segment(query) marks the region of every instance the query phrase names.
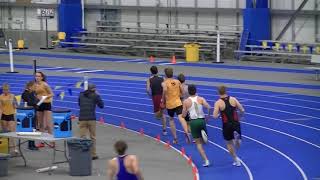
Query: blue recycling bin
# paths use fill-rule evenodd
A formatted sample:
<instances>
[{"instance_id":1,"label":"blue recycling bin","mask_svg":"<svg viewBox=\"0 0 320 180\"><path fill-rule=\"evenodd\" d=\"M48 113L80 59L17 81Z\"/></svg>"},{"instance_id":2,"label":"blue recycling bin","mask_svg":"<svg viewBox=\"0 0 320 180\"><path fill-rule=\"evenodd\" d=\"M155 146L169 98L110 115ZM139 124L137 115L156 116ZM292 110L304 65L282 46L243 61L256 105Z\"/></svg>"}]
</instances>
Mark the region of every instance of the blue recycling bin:
<instances>
[{"instance_id":1,"label":"blue recycling bin","mask_svg":"<svg viewBox=\"0 0 320 180\"><path fill-rule=\"evenodd\" d=\"M71 111L67 109L55 109L52 111L53 125L53 134L55 138L61 138L68 137L72 137L72 128L71 115Z\"/></svg>"},{"instance_id":2,"label":"blue recycling bin","mask_svg":"<svg viewBox=\"0 0 320 180\"><path fill-rule=\"evenodd\" d=\"M17 112L16 117L17 121L16 130L18 132L31 132L33 131L32 122L35 116L33 107L21 107L21 106L17 108Z\"/></svg>"}]
</instances>

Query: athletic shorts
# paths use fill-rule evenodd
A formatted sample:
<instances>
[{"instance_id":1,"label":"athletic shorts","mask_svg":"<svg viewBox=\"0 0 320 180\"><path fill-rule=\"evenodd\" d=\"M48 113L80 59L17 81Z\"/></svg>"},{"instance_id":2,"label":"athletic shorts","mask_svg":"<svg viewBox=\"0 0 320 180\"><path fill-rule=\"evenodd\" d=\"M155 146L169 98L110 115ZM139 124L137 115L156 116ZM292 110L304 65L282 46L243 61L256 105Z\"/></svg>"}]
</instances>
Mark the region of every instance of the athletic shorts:
<instances>
[{"instance_id":1,"label":"athletic shorts","mask_svg":"<svg viewBox=\"0 0 320 180\"><path fill-rule=\"evenodd\" d=\"M51 103L42 103L37 109L37 111L43 112L44 111L51 111L52 107L51 108Z\"/></svg>"},{"instance_id":2,"label":"athletic shorts","mask_svg":"<svg viewBox=\"0 0 320 180\"><path fill-rule=\"evenodd\" d=\"M188 112L185 118L185 119L189 124L190 122L190 117L189 112Z\"/></svg>"},{"instance_id":3,"label":"athletic shorts","mask_svg":"<svg viewBox=\"0 0 320 180\"><path fill-rule=\"evenodd\" d=\"M229 141L234 139L234 131L236 131L239 135L241 139L241 130L240 123L236 121L235 121L231 123L224 123L223 126L223 136L226 141Z\"/></svg>"},{"instance_id":4,"label":"athletic shorts","mask_svg":"<svg viewBox=\"0 0 320 180\"><path fill-rule=\"evenodd\" d=\"M6 121L15 121L15 119L14 114L8 115L2 114L1 116L1 120Z\"/></svg>"},{"instance_id":5,"label":"athletic shorts","mask_svg":"<svg viewBox=\"0 0 320 180\"><path fill-rule=\"evenodd\" d=\"M152 97L153 104L154 108L154 111L155 113L160 111L161 109L160 105L161 103L162 95L155 95L153 96Z\"/></svg>"},{"instance_id":6,"label":"athletic shorts","mask_svg":"<svg viewBox=\"0 0 320 180\"><path fill-rule=\"evenodd\" d=\"M199 119L194 119L190 120L190 126L192 137L195 139L200 138L202 137L201 132L201 130L204 130L207 134L206 122L204 118L197 118Z\"/></svg>"},{"instance_id":7,"label":"athletic shorts","mask_svg":"<svg viewBox=\"0 0 320 180\"><path fill-rule=\"evenodd\" d=\"M175 108L171 109L167 109L168 114L170 117L174 117L174 114L178 115L177 116L181 114L182 114L183 106L182 105Z\"/></svg>"}]
</instances>

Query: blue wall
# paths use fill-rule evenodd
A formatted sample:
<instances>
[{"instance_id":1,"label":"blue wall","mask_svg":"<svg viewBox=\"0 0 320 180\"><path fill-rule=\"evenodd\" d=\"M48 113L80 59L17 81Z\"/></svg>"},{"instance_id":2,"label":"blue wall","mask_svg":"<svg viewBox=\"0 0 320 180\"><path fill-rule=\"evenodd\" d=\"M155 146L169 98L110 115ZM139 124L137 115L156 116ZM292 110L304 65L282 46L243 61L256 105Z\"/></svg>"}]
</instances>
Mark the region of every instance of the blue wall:
<instances>
[{"instance_id":1,"label":"blue wall","mask_svg":"<svg viewBox=\"0 0 320 180\"><path fill-rule=\"evenodd\" d=\"M271 15L270 10L268 7L268 0L256 0L256 8L254 8L254 5L253 0L246 0L246 9L243 10L243 24L244 30L250 31L249 32L249 39L248 44L262 44L257 41L261 40L270 40L271 38Z\"/></svg>"},{"instance_id":2,"label":"blue wall","mask_svg":"<svg viewBox=\"0 0 320 180\"><path fill-rule=\"evenodd\" d=\"M82 30L82 13L81 0L61 0L61 2L58 8L59 17L58 28L59 32L65 32L66 34L66 40L64 41L71 42L74 40L70 39L70 37Z\"/></svg>"}]
</instances>

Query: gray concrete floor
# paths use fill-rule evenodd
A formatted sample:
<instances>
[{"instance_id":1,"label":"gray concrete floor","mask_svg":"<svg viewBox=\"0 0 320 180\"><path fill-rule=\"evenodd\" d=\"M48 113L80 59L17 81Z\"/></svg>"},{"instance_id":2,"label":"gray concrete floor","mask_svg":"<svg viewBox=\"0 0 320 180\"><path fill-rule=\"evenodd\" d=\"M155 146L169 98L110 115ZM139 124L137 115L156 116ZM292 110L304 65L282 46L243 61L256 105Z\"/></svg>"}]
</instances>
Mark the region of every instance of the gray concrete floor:
<instances>
[{"instance_id":1,"label":"gray concrete floor","mask_svg":"<svg viewBox=\"0 0 320 180\"><path fill-rule=\"evenodd\" d=\"M155 180L171 179L184 180L193 179L191 167L188 165L186 160L178 153L172 149L168 150L160 143L158 143L152 139L121 129L112 126L97 124L97 151L99 158L98 160L92 161L92 176L85 176L81 177L77 176L69 176L69 167L67 163L59 164L57 169L53 171L52 175L45 173L38 173L34 171L39 168L48 167L51 162L52 156L52 150L47 147L43 148L39 151L32 151L28 150L26 144L23 145L23 152L27 160L27 167L24 167L22 159L18 157L10 159L9 164L9 176L0 178L4 180L36 180L40 179L51 180L61 179L76 180L107 180L106 175L107 161L116 155L113 150L113 144L118 140L124 140L128 142L129 149L128 150L128 154L136 154L139 158L143 174L146 180L150 179ZM74 135L78 135L77 123L73 123ZM62 153L57 153L57 160L63 161L64 157ZM63 146L62 142L57 144L57 148L61 149Z\"/></svg>"}]
</instances>

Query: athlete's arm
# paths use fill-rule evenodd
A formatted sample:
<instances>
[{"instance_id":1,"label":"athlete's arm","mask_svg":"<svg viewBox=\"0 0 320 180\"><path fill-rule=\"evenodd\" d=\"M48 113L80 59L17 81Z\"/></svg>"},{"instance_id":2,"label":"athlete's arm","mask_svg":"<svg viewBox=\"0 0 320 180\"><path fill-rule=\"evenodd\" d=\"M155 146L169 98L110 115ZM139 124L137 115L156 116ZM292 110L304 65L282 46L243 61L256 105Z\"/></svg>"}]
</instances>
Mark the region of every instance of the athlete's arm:
<instances>
[{"instance_id":1,"label":"athlete's arm","mask_svg":"<svg viewBox=\"0 0 320 180\"><path fill-rule=\"evenodd\" d=\"M182 88L183 85L179 82L180 83L179 87L180 91L180 98L183 97L184 93L183 86Z\"/></svg>"},{"instance_id":2,"label":"athlete's arm","mask_svg":"<svg viewBox=\"0 0 320 180\"><path fill-rule=\"evenodd\" d=\"M236 103L236 107L241 111L242 115L245 111L243 107L235 97L234 99Z\"/></svg>"},{"instance_id":3,"label":"athlete's arm","mask_svg":"<svg viewBox=\"0 0 320 180\"><path fill-rule=\"evenodd\" d=\"M138 180L142 180L144 179L140 170L139 165L138 158L135 156L131 156L132 161L132 165L133 173L137 176Z\"/></svg>"},{"instance_id":4,"label":"athlete's arm","mask_svg":"<svg viewBox=\"0 0 320 180\"><path fill-rule=\"evenodd\" d=\"M18 103L16 98L13 94L13 103L12 103L14 108L17 108L18 107Z\"/></svg>"},{"instance_id":5,"label":"athlete's arm","mask_svg":"<svg viewBox=\"0 0 320 180\"><path fill-rule=\"evenodd\" d=\"M2 113L3 109L2 111L3 106L2 108L1 97L0 100L0 120L1 118Z\"/></svg>"},{"instance_id":6,"label":"athlete's arm","mask_svg":"<svg viewBox=\"0 0 320 180\"><path fill-rule=\"evenodd\" d=\"M146 90L148 95L150 96L151 94L150 81L150 79L148 79L146 85Z\"/></svg>"},{"instance_id":7,"label":"athlete's arm","mask_svg":"<svg viewBox=\"0 0 320 180\"><path fill-rule=\"evenodd\" d=\"M183 106L182 117L184 117L184 119L187 115L189 106L187 101L189 100L187 99L183 101Z\"/></svg>"},{"instance_id":8,"label":"athlete's arm","mask_svg":"<svg viewBox=\"0 0 320 180\"><path fill-rule=\"evenodd\" d=\"M54 95L50 87L46 82L44 85L44 87L47 93L47 98L50 98L54 96Z\"/></svg>"},{"instance_id":9,"label":"athlete's arm","mask_svg":"<svg viewBox=\"0 0 320 180\"><path fill-rule=\"evenodd\" d=\"M220 109L219 105L219 101L218 101L216 102L215 102L213 116L215 119L219 117L219 107Z\"/></svg>"},{"instance_id":10,"label":"athlete's arm","mask_svg":"<svg viewBox=\"0 0 320 180\"><path fill-rule=\"evenodd\" d=\"M116 173L116 170L114 160L110 160L107 165L107 175L109 180L114 180L114 177Z\"/></svg>"},{"instance_id":11,"label":"athlete's arm","mask_svg":"<svg viewBox=\"0 0 320 180\"><path fill-rule=\"evenodd\" d=\"M165 100L165 95L167 91L167 88L164 82L162 82L163 93L162 96L162 102L165 103L166 99Z\"/></svg>"},{"instance_id":12,"label":"athlete's arm","mask_svg":"<svg viewBox=\"0 0 320 180\"><path fill-rule=\"evenodd\" d=\"M201 97L202 102L203 106L207 109L207 113L210 117L210 111L211 107L203 97Z\"/></svg>"}]
</instances>

